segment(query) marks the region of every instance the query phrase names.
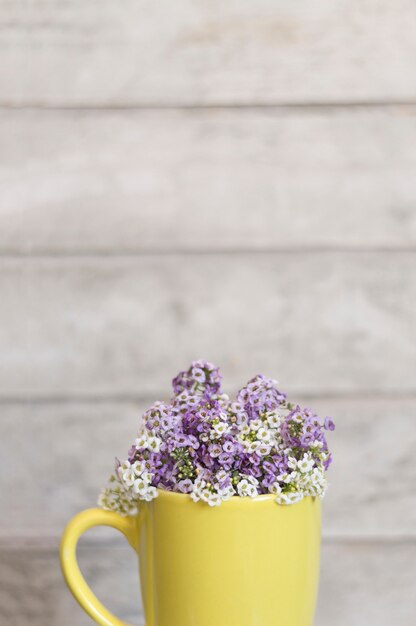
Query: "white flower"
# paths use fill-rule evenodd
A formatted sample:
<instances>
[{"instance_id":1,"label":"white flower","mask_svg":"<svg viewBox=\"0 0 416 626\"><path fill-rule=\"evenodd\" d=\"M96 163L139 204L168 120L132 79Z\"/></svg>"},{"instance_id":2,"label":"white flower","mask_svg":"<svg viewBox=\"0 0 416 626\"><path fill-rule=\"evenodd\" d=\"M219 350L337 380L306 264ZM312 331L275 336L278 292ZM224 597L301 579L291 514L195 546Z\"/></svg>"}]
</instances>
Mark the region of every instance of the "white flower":
<instances>
[{"instance_id":1,"label":"white flower","mask_svg":"<svg viewBox=\"0 0 416 626\"><path fill-rule=\"evenodd\" d=\"M324 470L322 467L317 467L313 469L312 473L312 477L314 481L321 482L326 480Z\"/></svg>"},{"instance_id":2,"label":"white flower","mask_svg":"<svg viewBox=\"0 0 416 626\"><path fill-rule=\"evenodd\" d=\"M298 492L290 492L288 493L281 493L277 494L276 501L280 504L289 505L294 504L302 500L303 498L303 494Z\"/></svg>"},{"instance_id":3,"label":"white flower","mask_svg":"<svg viewBox=\"0 0 416 626\"><path fill-rule=\"evenodd\" d=\"M314 464L314 461L310 454L305 453L302 459L297 462L297 466L302 473L306 473L310 472L313 468Z\"/></svg>"},{"instance_id":4,"label":"white flower","mask_svg":"<svg viewBox=\"0 0 416 626\"><path fill-rule=\"evenodd\" d=\"M239 496L244 497L249 495L249 491L252 487L245 478L237 484L237 491Z\"/></svg>"},{"instance_id":5,"label":"white flower","mask_svg":"<svg viewBox=\"0 0 416 626\"><path fill-rule=\"evenodd\" d=\"M222 481L226 480L229 475L226 471L222 469L217 472L216 475L215 475L218 482L222 482Z\"/></svg>"},{"instance_id":6,"label":"white flower","mask_svg":"<svg viewBox=\"0 0 416 626\"><path fill-rule=\"evenodd\" d=\"M146 501L150 501L158 496L157 490L155 487L151 486L152 487L148 487L147 491L142 498L142 499Z\"/></svg>"},{"instance_id":7,"label":"white flower","mask_svg":"<svg viewBox=\"0 0 416 626\"><path fill-rule=\"evenodd\" d=\"M221 497L222 500L225 501L229 499L235 495L235 491L232 485L231 484L227 487L223 488L218 488L218 492Z\"/></svg>"},{"instance_id":8,"label":"white flower","mask_svg":"<svg viewBox=\"0 0 416 626\"><path fill-rule=\"evenodd\" d=\"M206 486L206 482L203 478L199 477L195 480L194 485L195 489L201 489Z\"/></svg>"},{"instance_id":9,"label":"white flower","mask_svg":"<svg viewBox=\"0 0 416 626\"><path fill-rule=\"evenodd\" d=\"M135 442L135 446L137 450L143 450L148 448L148 437L147 433L143 432L144 433L140 434L138 438L136 438Z\"/></svg>"},{"instance_id":10,"label":"white flower","mask_svg":"<svg viewBox=\"0 0 416 626\"><path fill-rule=\"evenodd\" d=\"M290 483L292 479L292 476L293 475L286 472L281 474L276 477L278 482L281 482Z\"/></svg>"},{"instance_id":11,"label":"white flower","mask_svg":"<svg viewBox=\"0 0 416 626\"><path fill-rule=\"evenodd\" d=\"M241 435L246 435L250 433L250 426L246 423L244 423L239 426L239 431Z\"/></svg>"},{"instance_id":12,"label":"white flower","mask_svg":"<svg viewBox=\"0 0 416 626\"><path fill-rule=\"evenodd\" d=\"M237 487L237 491L239 496L244 497L255 497L258 493L257 488L258 482L256 478L251 476L245 475L243 479L238 482Z\"/></svg>"},{"instance_id":13,"label":"white flower","mask_svg":"<svg viewBox=\"0 0 416 626\"><path fill-rule=\"evenodd\" d=\"M258 431L263 425L263 424L262 420L258 419L254 419L256 420L252 420L249 425L250 425L250 429L253 431Z\"/></svg>"},{"instance_id":14,"label":"white flower","mask_svg":"<svg viewBox=\"0 0 416 626\"><path fill-rule=\"evenodd\" d=\"M146 481L146 482L150 484L152 480L153 476L153 474L147 471L144 471L141 475L142 479Z\"/></svg>"},{"instance_id":15,"label":"white flower","mask_svg":"<svg viewBox=\"0 0 416 626\"><path fill-rule=\"evenodd\" d=\"M135 470L135 467L132 466L128 460L125 460L118 468L118 473L121 479L125 484L125 485L129 487L133 485L134 481L137 477Z\"/></svg>"},{"instance_id":16,"label":"white flower","mask_svg":"<svg viewBox=\"0 0 416 626\"><path fill-rule=\"evenodd\" d=\"M279 414L277 413L269 413L267 417L267 422L269 427L274 429L279 427L281 423L281 418Z\"/></svg>"},{"instance_id":17,"label":"white flower","mask_svg":"<svg viewBox=\"0 0 416 626\"><path fill-rule=\"evenodd\" d=\"M137 477L132 469L129 469L124 472L122 476L122 479L124 483L127 487L131 487L134 483Z\"/></svg>"},{"instance_id":18,"label":"white flower","mask_svg":"<svg viewBox=\"0 0 416 626\"><path fill-rule=\"evenodd\" d=\"M199 477L195 480L193 487L193 489L190 495L191 499L195 502L200 501L198 500L202 499L202 494L203 490L206 486L206 481Z\"/></svg>"},{"instance_id":19,"label":"white flower","mask_svg":"<svg viewBox=\"0 0 416 626\"><path fill-rule=\"evenodd\" d=\"M135 461L131 466L131 467L134 471L136 476L138 476L144 472L146 471L146 465L144 461L143 460L141 461Z\"/></svg>"},{"instance_id":20,"label":"white flower","mask_svg":"<svg viewBox=\"0 0 416 626\"><path fill-rule=\"evenodd\" d=\"M131 465L129 461L128 460L124 460L126 461L121 462L118 467L117 470L119 472L120 476L127 470L130 469Z\"/></svg>"},{"instance_id":21,"label":"white flower","mask_svg":"<svg viewBox=\"0 0 416 626\"><path fill-rule=\"evenodd\" d=\"M297 467L297 461L294 457L290 456L288 458L288 464L287 462L288 467L292 469L296 469Z\"/></svg>"},{"instance_id":22,"label":"white flower","mask_svg":"<svg viewBox=\"0 0 416 626\"><path fill-rule=\"evenodd\" d=\"M99 497L98 504L106 510L115 511L124 516L127 515L133 515L137 514L137 504L131 494L130 490L124 486L124 484L120 483L118 473L111 476L109 482L111 486L103 489Z\"/></svg>"},{"instance_id":23,"label":"white flower","mask_svg":"<svg viewBox=\"0 0 416 626\"><path fill-rule=\"evenodd\" d=\"M143 480L143 478L138 478L134 481L133 486L133 492L139 495L140 496L145 496L148 490L149 485L148 485L147 481Z\"/></svg>"},{"instance_id":24,"label":"white flower","mask_svg":"<svg viewBox=\"0 0 416 626\"><path fill-rule=\"evenodd\" d=\"M215 492L210 492L209 497L208 495L207 501L208 505L213 506L217 506L221 504L222 500L222 499L219 493Z\"/></svg>"},{"instance_id":25,"label":"white flower","mask_svg":"<svg viewBox=\"0 0 416 626\"><path fill-rule=\"evenodd\" d=\"M281 493L282 491L282 489L279 483L277 482L273 482L269 487L269 491L272 493L277 495Z\"/></svg>"},{"instance_id":26,"label":"white flower","mask_svg":"<svg viewBox=\"0 0 416 626\"><path fill-rule=\"evenodd\" d=\"M251 441L245 441L244 443L246 448L248 452L252 453L257 452L259 447L262 444L258 441L249 442Z\"/></svg>"},{"instance_id":27,"label":"white flower","mask_svg":"<svg viewBox=\"0 0 416 626\"><path fill-rule=\"evenodd\" d=\"M311 474L308 489L308 495L315 496L322 498L324 497L327 487L327 480L323 468L314 468Z\"/></svg>"},{"instance_id":28,"label":"white flower","mask_svg":"<svg viewBox=\"0 0 416 626\"><path fill-rule=\"evenodd\" d=\"M298 489L303 490L307 490L310 484L311 478L310 473L293 472L294 476L292 481L291 482L296 485Z\"/></svg>"},{"instance_id":29,"label":"white flower","mask_svg":"<svg viewBox=\"0 0 416 626\"><path fill-rule=\"evenodd\" d=\"M262 426L258 430L256 435L258 440L264 443L270 443L272 439L271 433Z\"/></svg>"},{"instance_id":30,"label":"white flower","mask_svg":"<svg viewBox=\"0 0 416 626\"><path fill-rule=\"evenodd\" d=\"M114 506L112 510L117 510L122 513L125 510L134 508L134 500L138 498L144 500L150 500L157 496L157 490L150 484L153 478L153 474L147 470L145 461L136 461L132 464L127 460L118 466L114 480L120 480L119 484L114 486L111 490L114 498L117 493L118 501L117 506ZM124 501L123 503L120 493L123 495ZM128 508L126 503L130 503Z\"/></svg>"},{"instance_id":31,"label":"white flower","mask_svg":"<svg viewBox=\"0 0 416 626\"><path fill-rule=\"evenodd\" d=\"M127 487L131 487L136 479L142 473L143 469L143 463L137 461L132 464L127 460L122 463L118 469L119 476L122 481Z\"/></svg>"},{"instance_id":32,"label":"white flower","mask_svg":"<svg viewBox=\"0 0 416 626\"><path fill-rule=\"evenodd\" d=\"M256 451L258 455L264 456L268 455L270 453L271 447L270 445L266 445L265 443L260 443L258 446Z\"/></svg>"},{"instance_id":33,"label":"white flower","mask_svg":"<svg viewBox=\"0 0 416 626\"><path fill-rule=\"evenodd\" d=\"M148 439L147 444L148 450L149 448L152 452L157 453L159 452L162 444L162 440L156 436L150 436Z\"/></svg>"},{"instance_id":34,"label":"white flower","mask_svg":"<svg viewBox=\"0 0 416 626\"><path fill-rule=\"evenodd\" d=\"M219 437L230 432L231 428L226 422L220 421L220 422L213 425L211 432L215 431L212 433L215 438L215 436Z\"/></svg>"},{"instance_id":35,"label":"white flower","mask_svg":"<svg viewBox=\"0 0 416 626\"><path fill-rule=\"evenodd\" d=\"M208 486L207 486L200 490L200 498L206 502L208 502L209 498L211 494L211 491Z\"/></svg>"}]
</instances>

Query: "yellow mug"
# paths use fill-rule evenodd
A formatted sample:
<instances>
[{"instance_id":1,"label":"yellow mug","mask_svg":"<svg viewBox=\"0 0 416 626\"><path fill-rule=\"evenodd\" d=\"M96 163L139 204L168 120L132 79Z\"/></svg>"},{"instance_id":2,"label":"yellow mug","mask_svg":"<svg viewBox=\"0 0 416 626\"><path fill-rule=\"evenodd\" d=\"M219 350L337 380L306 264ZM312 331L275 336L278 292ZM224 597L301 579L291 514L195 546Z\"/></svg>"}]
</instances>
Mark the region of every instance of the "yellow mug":
<instances>
[{"instance_id":1,"label":"yellow mug","mask_svg":"<svg viewBox=\"0 0 416 626\"><path fill-rule=\"evenodd\" d=\"M319 576L321 503L310 496L293 505L278 505L271 494L249 498L234 497L217 507L210 507L205 503L192 501L188 495L158 490L158 497L148 503L141 503L138 516L126 517L99 509L86 510L73 518L65 530L61 544L61 563L66 582L78 602L95 621L103 626L129 626L109 612L96 598L84 580L76 561L76 545L81 534L91 527L100 525L111 526L122 532L138 555L142 597L147 626L312 626Z\"/></svg>"}]
</instances>

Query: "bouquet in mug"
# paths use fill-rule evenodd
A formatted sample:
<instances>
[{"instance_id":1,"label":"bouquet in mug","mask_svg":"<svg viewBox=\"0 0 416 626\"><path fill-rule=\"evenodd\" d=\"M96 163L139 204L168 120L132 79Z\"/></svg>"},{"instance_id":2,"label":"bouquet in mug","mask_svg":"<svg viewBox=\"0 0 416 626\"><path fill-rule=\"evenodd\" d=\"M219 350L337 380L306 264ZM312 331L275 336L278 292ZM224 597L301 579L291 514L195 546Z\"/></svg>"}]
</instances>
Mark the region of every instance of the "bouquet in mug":
<instances>
[{"instance_id":1,"label":"bouquet in mug","mask_svg":"<svg viewBox=\"0 0 416 626\"><path fill-rule=\"evenodd\" d=\"M322 422L312 410L288 403L286 395L278 390L276 381L259 374L251 380L231 399L221 391L221 375L217 367L206 361L194 361L188 369L179 373L173 380L173 396L170 403L157 402L145 412L138 434L124 461L116 460L116 467L107 487L101 493L98 504L105 509L119 512L123 515L136 515L140 501L149 501L157 497L159 489L188 494L195 502L202 501L211 506L216 506L233 497L255 497L261 494L273 493L277 503L283 505L295 504L305 496L323 497L327 487L326 472L331 462L325 432L335 429L333 421L328 417Z\"/></svg>"}]
</instances>

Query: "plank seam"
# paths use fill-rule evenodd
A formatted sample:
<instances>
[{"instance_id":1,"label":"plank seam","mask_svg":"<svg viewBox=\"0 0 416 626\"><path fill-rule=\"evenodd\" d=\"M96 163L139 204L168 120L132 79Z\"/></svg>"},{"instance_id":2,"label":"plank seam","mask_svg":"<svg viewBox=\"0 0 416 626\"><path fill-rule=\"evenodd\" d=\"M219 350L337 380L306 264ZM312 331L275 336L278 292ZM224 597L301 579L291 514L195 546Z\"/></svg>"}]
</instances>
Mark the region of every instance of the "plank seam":
<instances>
[{"instance_id":1,"label":"plank seam","mask_svg":"<svg viewBox=\"0 0 416 626\"><path fill-rule=\"evenodd\" d=\"M383 545L411 545L416 544L416 535L405 534L401 535L346 535L334 536L322 534L322 545L334 545L351 544L358 545L362 544ZM51 551L55 552L60 543L60 536L36 537L29 535L17 538L4 536L0 538L0 552L16 552L28 550L43 552ZM91 538L85 537L80 544L80 550L93 548L114 549L120 548L123 544L122 541L110 539Z\"/></svg>"},{"instance_id":2,"label":"plank seam","mask_svg":"<svg viewBox=\"0 0 416 626\"><path fill-rule=\"evenodd\" d=\"M392 246L382 246L366 247L339 245L314 246L270 247L254 248L247 247L241 248L217 248L213 249L205 248L159 248L131 250L123 250L111 249L92 251L88 252L74 249L60 250L43 249L35 250L10 250L6 249L0 250L0 260L30 260L34 259L49 260L59 259L80 260L93 260L106 258L132 260L144 257L191 256L232 256L303 255L361 254L374 255L389 254L393 255L410 254L416 254L416 245Z\"/></svg>"},{"instance_id":3,"label":"plank seam","mask_svg":"<svg viewBox=\"0 0 416 626\"><path fill-rule=\"evenodd\" d=\"M4 394L0 396L0 406L45 405L102 404L131 404L152 403L156 397L162 397L166 396L166 390L159 391L142 394L125 393L104 395L98 394L81 394L75 393L71 395L58 394L54 395L39 395L35 396L27 395L10 395ZM290 391L291 396L297 396L307 401L331 400L336 401L346 401L357 400L370 402L375 401L392 401L393 397L396 404L399 397L401 401L416 401L416 389L402 390L382 390L368 389L370 390L332 391L319 391L315 392L298 390Z\"/></svg>"},{"instance_id":4,"label":"plank seam","mask_svg":"<svg viewBox=\"0 0 416 626\"><path fill-rule=\"evenodd\" d=\"M49 104L31 100L26 103L0 102L0 110L9 111L81 111L107 112L116 111L167 111L240 110L295 110L309 111L326 110L361 109L382 109L415 107L416 99L400 99L398 100L362 100L340 101L311 101L299 102L293 101L271 102L246 102L242 103L234 102L193 103L179 102L162 103L157 101L145 103L136 102L126 103L93 103L89 104L80 102L68 104L62 103Z\"/></svg>"}]
</instances>

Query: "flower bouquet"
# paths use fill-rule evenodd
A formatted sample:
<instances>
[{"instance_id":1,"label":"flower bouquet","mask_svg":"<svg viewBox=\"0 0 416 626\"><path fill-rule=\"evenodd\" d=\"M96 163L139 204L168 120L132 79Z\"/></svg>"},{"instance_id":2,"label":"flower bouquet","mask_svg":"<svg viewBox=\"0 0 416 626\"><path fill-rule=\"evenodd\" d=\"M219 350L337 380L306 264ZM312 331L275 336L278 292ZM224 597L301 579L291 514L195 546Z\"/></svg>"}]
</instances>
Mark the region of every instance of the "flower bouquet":
<instances>
[{"instance_id":1,"label":"flower bouquet","mask_svg":"<svg viewBox=\"0 0 416 626\"><path fill-rule=\"evenodd\" d=\"M319 574L321 501L326 489L326 472L332 460L324 434L335 427L330 417L322 422L312 411L288 402L285 394L278 390L275 381L260 374L248 382L232 400L221 391L221 378L218 368L206 361L196 361L173 379L173 395L169 403L157 402L145 412L138 434L124 461L116 461L115 471L99 499L100 508L82 511L69 522L61 541L61 563L68 586L85 611L101 626L128 626L109 612L93 594L81 574L76 558L76 545L83 532L93 526L108 525L123 533L138 556L142 600L147 626L258 626L312 626Z\"/></svg>"},{"instance_id":2,"label":"flower bouquet","mask_svg":"<svg viewBox=\"0 0 416 626\"><path fill-rule=\"evenodd\" d=\"M327 417L323 422L310 410L288 402L286 395L277 389L277 382L260 374L251 379L231 400L221 389L221 375L217 367L206 361L194 361L187 370L179 373L173 380L173 395L170 403L156 402L144 414L140 429L125 461L116 461L115 473L110 477L109 486L100 494L99 505L105 509L127 515L136 515L140 501L150 501L158 496L158 490L188 494L193 501L202 501L211 506L217 506L235 496L253 498L262 494L274 494L277 504L292 505L308 495L323 498L327 487L326 471L332 461L324 432L335 428L333 421Z\"/></svg>"}]
</instances>

